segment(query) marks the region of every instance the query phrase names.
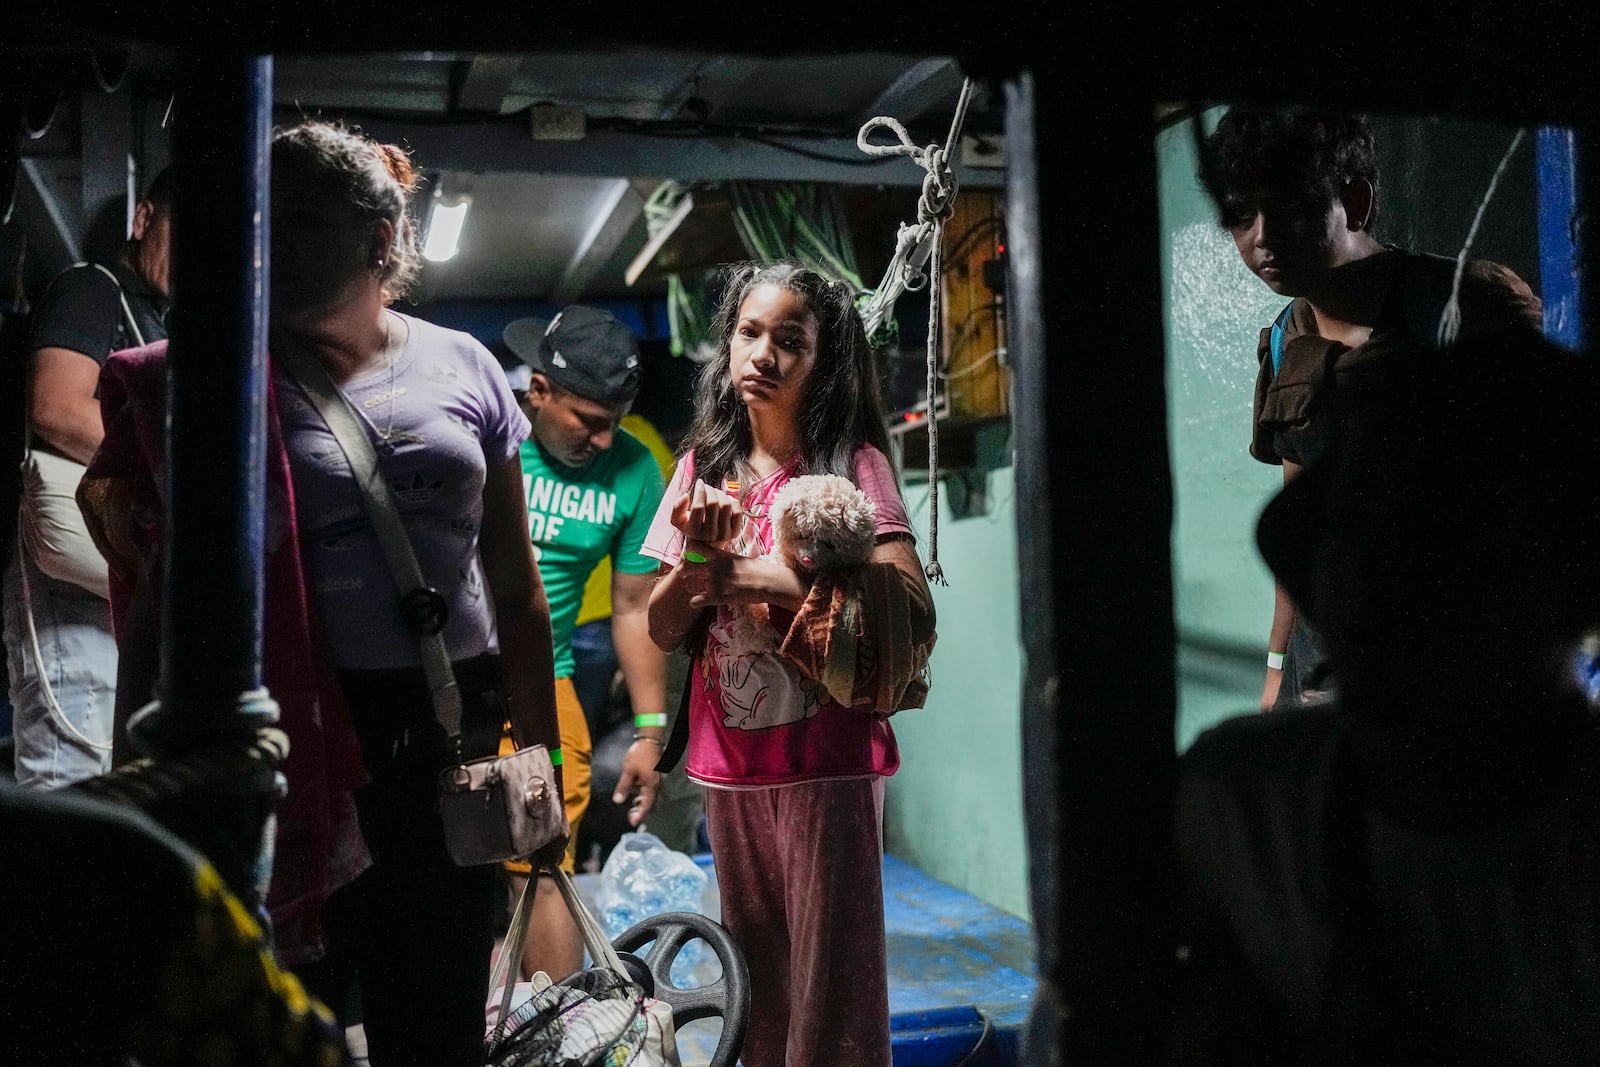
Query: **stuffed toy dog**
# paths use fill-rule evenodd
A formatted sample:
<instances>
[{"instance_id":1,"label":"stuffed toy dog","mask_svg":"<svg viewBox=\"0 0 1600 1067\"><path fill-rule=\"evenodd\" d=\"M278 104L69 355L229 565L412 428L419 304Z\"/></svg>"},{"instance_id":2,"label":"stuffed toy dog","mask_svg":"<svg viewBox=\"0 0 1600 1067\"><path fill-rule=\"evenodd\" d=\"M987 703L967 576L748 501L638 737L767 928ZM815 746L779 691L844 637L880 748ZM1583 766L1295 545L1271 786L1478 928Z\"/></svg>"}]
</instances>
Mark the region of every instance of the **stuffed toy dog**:
<instances>
[{"instance_id":1,"label":"stuffed toy dog","mask_svg":"<svg viewBox=\"0 0 1600 1067\"><path fill-rule=\"evenodd\" d=\"M845 477L830 475L807 475L792 479L775 497L769 513L773 531L773 545L769 557L776 558L806 579L822 571L848 570L866 563L876 543L875 506L866 494ZM730 651L736 655L774 651L777 639L765 604L737 608L731 629Z\"/></svg>"}]
</instances>

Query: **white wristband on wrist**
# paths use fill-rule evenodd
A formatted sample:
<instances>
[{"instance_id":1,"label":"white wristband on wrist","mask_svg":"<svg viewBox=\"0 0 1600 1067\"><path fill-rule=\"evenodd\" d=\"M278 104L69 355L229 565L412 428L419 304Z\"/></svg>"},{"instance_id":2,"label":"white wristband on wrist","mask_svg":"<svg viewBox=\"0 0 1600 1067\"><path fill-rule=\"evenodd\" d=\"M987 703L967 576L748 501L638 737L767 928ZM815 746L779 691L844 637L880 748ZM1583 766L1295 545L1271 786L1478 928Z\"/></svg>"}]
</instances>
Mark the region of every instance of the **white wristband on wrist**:
<instances>
[{"instance_id":1,"label":"white wristband on wrist","mask_svg":"<svg viewBox=\"0 0 1600 1067\"><path fill-rule=\"evenodd\" d=\"M1285 652L1276 652L1268 651L1266 659L1268 669L1281 670L1283 667L1285 656Z\"/></svg>"}]
</instances>

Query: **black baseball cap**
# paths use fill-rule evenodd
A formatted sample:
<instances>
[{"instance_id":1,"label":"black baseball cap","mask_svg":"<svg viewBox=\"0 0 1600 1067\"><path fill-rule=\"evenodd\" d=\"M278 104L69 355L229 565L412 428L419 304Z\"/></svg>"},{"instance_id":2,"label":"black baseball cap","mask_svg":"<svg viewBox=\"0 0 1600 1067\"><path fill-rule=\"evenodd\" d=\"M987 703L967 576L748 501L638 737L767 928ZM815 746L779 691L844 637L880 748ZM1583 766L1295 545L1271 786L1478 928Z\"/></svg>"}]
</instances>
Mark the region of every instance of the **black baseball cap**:
<instances>
[{"instance_id":1,"label":"black baseball cap","mask_svg":"<svg viewBox=\"0 0 1600 1067\"><path fill-rule=\"evenodd\" d=\"M554 385L611 408L631 402L638 392L641 377L638 341L633 332L610 312L577 304L564 309L552 319L526 318L513 321L503 330L503 340L510 351L533 371L545 375Z\"/></svg>"}]
</instances>

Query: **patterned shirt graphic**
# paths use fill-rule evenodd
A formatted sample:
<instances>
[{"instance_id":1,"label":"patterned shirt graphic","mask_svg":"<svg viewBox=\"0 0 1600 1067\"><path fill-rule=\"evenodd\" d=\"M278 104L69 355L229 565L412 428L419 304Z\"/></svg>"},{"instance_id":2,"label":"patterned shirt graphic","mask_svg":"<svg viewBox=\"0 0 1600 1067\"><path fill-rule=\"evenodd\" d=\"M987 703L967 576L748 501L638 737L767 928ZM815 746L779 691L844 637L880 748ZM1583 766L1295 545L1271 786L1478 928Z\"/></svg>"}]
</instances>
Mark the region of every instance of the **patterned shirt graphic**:
<instances>
[{"instance_id":1,"label":"patterned shirt graphic","mask_svg":"<svg viewBox=\"0 0 1600 1067\"><path fill-rule=\"evenodd\" d=\"M552 458L532 437L522 445L520 453L529 515L529 524L550 609L555 650L555 677L569 677L575 669L570 644L589 574L607 557L620 574L651 574L658 568L654 560L638 554L663 493L663 477L649 449L633 436L618 432L610 449L598 454L579 471L564 466Z\"/></svg>"},{"instance_id":2,"label":"patterned shirt graphic","mask_svg":"<svg viewBox=\"0 0 1600 1067\"><path fill-rule=\"evenodd\" d=\"M493 356L470 336L390 311L407 329L407 341L392 365L372 368L340 385L377 447L380 468L390 483L425 579L445 596L450 615L443 634L453 660L499 649L478 547L486 472L514 457L531 429ZM398 606L400 595L343 451L297 383L280 372L276 379L284 440L289 453L308 580L336 668L381 669L414 665L418 656L417 636L404 625Z\"/></svg>"},{"instance_id":3,"label":"patterned shirt graphic","mask_svg":"<svg viewBox=\"0 0 1600 1067\"><path fill-rule=\"evenodd\" d=\"M773 652L735 653L732 639L733 611L722 606L708 633L705 649L699 651L691 677L690 728L687 769L693 778L712 786L770 786L817 779L893 774L899 765L898 747L887 721L835 703L820 683L802 675L792 663ZM875 505L878 536L912 533L890 463L880 451L865 444L856 453L853 479ZM682 458L641 551L672 566L682 558L683 537L671 524L672 504L695 484L693 453ZM766 509L796 472L791 464L748 487L743 495L754 537L746 553L759 556L771 550L773 535Z\"/></svg>"}]
</instances>

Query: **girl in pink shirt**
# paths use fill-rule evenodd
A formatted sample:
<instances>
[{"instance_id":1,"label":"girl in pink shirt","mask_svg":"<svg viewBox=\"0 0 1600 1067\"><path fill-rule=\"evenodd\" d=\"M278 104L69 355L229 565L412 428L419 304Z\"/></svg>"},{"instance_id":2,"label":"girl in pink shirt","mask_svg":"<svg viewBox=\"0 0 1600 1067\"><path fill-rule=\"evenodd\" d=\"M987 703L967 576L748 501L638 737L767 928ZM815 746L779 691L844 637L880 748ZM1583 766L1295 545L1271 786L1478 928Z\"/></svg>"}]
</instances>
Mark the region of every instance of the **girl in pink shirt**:
<instances>
[{"instance_id":1,"label":"girl in pink shirt","mask_svg":"<svg viewBox=\"0 0 1600 1067\"><path fill-rule=\"evenodd\" d=\"M889 714L922 703L926 658L934 640L934 611L892 469L873 360L850 288L803 267L746 264L731 275L718 316L719 354L700 376L696 415L678 469L642 551L664 564L649 607L652 638L668 651L690 639L689 774L705 785L708 826L721 890L723 919L742 946L752 976L752 1018L741 1060L748 1067L886 1067L890 1062L881 872L882 783L899 765ZM783 484L803 473L849 477L876 505L877 544L868 562L851 572L806 574L772 556L767 508ZM767 604L772 622L774 651L752 652L733 648L729 626L737 606ZM820 668L836 638L856 650L854 688L824 687Z\"/></svg>"}]
</instances>

